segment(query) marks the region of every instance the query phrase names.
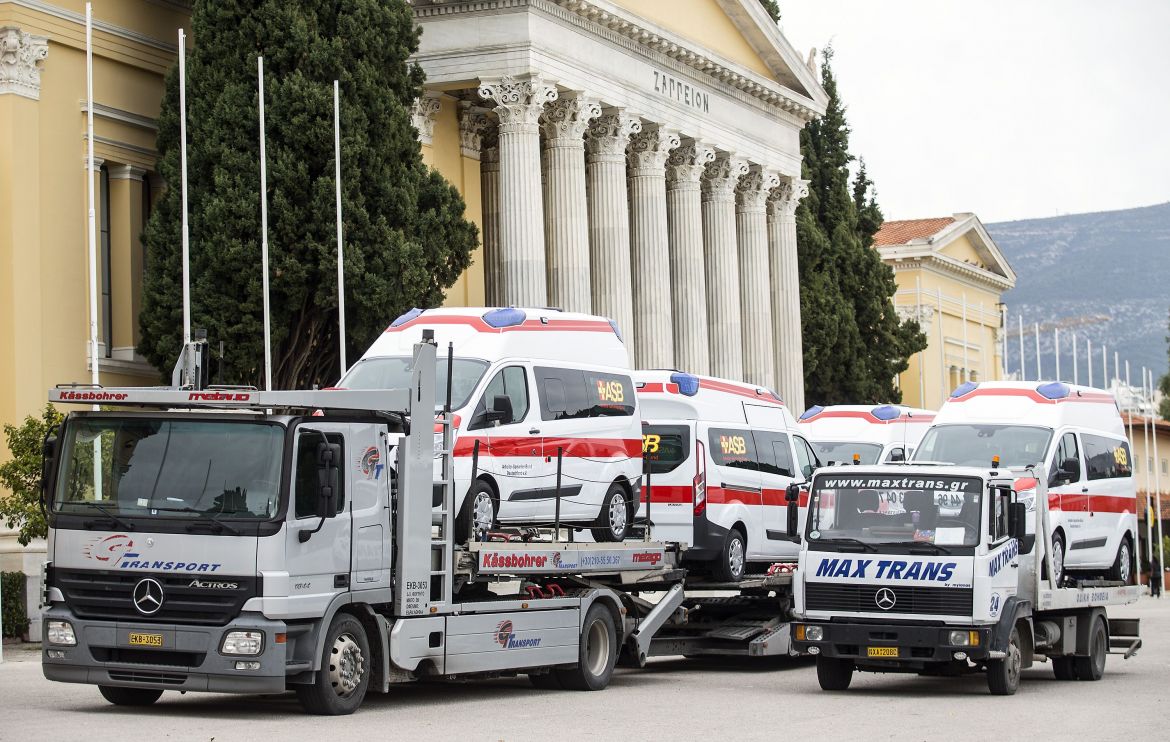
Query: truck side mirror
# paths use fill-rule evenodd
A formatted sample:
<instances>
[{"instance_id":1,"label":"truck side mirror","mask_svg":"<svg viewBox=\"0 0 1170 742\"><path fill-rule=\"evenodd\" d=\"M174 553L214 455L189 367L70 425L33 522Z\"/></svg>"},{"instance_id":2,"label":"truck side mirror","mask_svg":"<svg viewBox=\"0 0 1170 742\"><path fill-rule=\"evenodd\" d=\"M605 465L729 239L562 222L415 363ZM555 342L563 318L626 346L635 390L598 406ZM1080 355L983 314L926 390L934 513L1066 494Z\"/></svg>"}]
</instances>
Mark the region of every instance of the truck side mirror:
<instances>
[{"instance_id":1,"label":"truck side mirror","mask_svg":"<svg viewBox=\"0 0 1170 742\"><path fill-rule=\"evenodd\" d=\"M513 410L511 398L505 395L495 395L492 400L492 407L485 415L487 421L492 422L493 421L506 424L513 421Z\"/></svg>"},{"instance_id":2,"label":"truck side mirror","mask_svg":"<svg viewBox=\"0 0 1170 742\"><path fill-rule=\"evenodd\" d=\"M40 503L42 514L47 516L47 506L50 481L55 465L58 439L57 434L58 429L55 425L46 434L42 442L42 459L40 485Z\"/></svg>"},{"instance_id":3,"label":"truck side mirror","mask_svg":"<svg viewBox=\"0 0 1170 742\"><path fill-rule=\"evenodd\" d=\"M1026 533L1026 521L1027 507L1025 503L1012 502L1007 505L1008 509L1008 536L1022 542Z\"/></svg>"},{"instance_id":4,"label":"truck side mirror","mask_svg":"<svg viewBox=\"0 0 1170 742\"><path fill-rule=\"evenodd\" d=\"M786 489L785 496L787 504L787 536L794 541L798 536L799 526L799 496L801 488L797 483L790 483Z\"/></svg>"},{"instance_id":5,"label":"truck side mirror","mask_svg":"<svg viewBox=\"0 0 1170 742\"><path fill-rule=\"evenodd\" d=\"M321 442L317 448L318 477L316 516L324 519L336 516L338 507L337 497L339 474L339 464L341 449L340 445L335 443Z\"/></svg>"}]
</instances>

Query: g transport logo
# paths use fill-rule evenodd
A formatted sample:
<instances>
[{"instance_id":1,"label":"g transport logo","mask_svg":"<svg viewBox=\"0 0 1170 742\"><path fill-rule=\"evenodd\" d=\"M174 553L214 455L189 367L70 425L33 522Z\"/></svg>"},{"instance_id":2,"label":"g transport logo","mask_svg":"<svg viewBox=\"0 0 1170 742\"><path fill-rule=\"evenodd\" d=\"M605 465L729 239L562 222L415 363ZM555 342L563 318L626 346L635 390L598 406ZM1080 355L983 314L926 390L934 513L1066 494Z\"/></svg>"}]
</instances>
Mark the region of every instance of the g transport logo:
<instances>
[{"instance_id":1,"label":"g transport logo","mask_svg":"<svg viewBox=\"0 0 1170 742\"><path fill-rule=\"evenodd\" d=\"M358 467L363 476L367 479L379 479L384 466L380 460L380 454L376 446L370 446L364 451L359 459Z\"/></svg>"},{"instance_id":2,"label":"g transport logo","mask_svg":"<svg viewBox=\"0 0 1170 742\"><path fill-rule=\"evenodd\" d=\"M125 554L134 547L134 541L126 534L115 534L107 536L100 536L89 540L82 546L82 553L86 558L101 562L117 561Z\"/></svg>"},{"instance_id":3,"label":"g transport logo","mask_svg":"<svg viewBox=\"0 0 1170 742\"><path fill-rule=\"evenodd\" d=\"M514 627L512 620L503 620L497 626L495 632L495 640L503 649L512 649L535 648L540 646L541 638L537 638L519 639L515 638Z\"/></svg>"}]
</instances>

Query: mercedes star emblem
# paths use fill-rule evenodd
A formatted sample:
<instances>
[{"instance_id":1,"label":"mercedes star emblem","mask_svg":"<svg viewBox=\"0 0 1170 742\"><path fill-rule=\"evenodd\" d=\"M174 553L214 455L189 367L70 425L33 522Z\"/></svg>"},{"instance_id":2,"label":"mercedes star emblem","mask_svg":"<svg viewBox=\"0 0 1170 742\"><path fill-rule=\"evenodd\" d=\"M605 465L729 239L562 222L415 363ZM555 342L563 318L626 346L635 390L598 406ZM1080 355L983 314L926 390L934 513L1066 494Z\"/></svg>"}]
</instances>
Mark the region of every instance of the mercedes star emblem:
<instances>
[{"instance_id":1,"label":"mercedes star emblem","mask_svg":"<svg viewBox=\"0 0 1170 742\"><path fill-rule=\"evenodd\" d=\"M163 588L157 580L150 578L140 580L135 586L132 595L132 601L136 609L143 615L152 615L160 610L163 604L164 598Z\"/></svg>"},{"instance_id":2,"label":"mercedes star emblem","mask_svg":"<svg viewBox=\"0 0 1170 742\"><path fill-rule=\"evenodd\" d=\"M896 603L896 594L889 588L880 588L875 595L875 602L880 609L888 611L894 607Z\"/></svg>"}]
</instances>

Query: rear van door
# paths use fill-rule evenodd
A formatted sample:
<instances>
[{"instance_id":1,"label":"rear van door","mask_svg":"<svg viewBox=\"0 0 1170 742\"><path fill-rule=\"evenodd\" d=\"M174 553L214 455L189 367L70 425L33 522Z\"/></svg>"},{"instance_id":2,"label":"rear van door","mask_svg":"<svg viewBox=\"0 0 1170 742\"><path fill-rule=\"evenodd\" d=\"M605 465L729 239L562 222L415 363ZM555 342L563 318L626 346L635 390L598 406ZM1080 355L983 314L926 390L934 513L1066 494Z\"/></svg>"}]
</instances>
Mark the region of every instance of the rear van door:
<instances>
[{"instance_id":1,"label":"rear van door","mask_svg":"<svg viewBox=\"0 0 1170 742\"><path fill-rule=\"evenodd\" d=\"M1122 439L1082 431L1081 436L1083 446L1087 490L1087 517L1082 540L1071 543L1069 547L1070 556L1077 555L1077 563L1083 563L1094 568L1111 566L1115 560L1121 539L1128 527L1136 526L1136 488L1132 474L1132 458L1128 442ZM1132 523L1123 522L1128 518Z\"/></svg>"},{"instance_id":2,"label":"rear van door","mask_svg":"<svg viewBox=\"0 0 1170 742\"><path fill-rule=\"evenodd\" d=\"M644 423L642 428L644 469L643 490L639 505L638 518L649 518L653 526L652 538L656 540L675 541L690 545L694 543L694 480L696 469L693 422L668 424ZM647 483L650 490L650 506L646 505Z\"/></svg>"}]
</instances>

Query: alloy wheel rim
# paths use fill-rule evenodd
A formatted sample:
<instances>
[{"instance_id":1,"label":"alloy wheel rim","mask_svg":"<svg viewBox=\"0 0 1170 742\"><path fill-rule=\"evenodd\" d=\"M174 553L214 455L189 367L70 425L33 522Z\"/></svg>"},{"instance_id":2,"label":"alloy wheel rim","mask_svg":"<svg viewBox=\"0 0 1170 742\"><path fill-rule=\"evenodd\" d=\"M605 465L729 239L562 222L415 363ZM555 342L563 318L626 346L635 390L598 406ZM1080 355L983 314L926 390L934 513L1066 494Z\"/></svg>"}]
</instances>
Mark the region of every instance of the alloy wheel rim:
<instances>
[{"instance_id":1,"label":"alloy wheel rim","mask_svg":"<svg viewBox=\"0 0 1170 742\"><path fill-rule=\"evenodd\" d=\"M611 532L616 536L624 535L627 520L625 499L619 495L615 495L611 502L609 509L609 521Z\"/></svg>"},{"instance_id":2,"label":"alloy wheel rim","mask_svg":"<svg viewBox=\"0 0 1170 742\"><path fill-rule=\"evenodd\" d=\"M1128 542L1123 542L1121 547L1120 560L1121 558L1120 571L1120 576L1124 584L1129 584L1131 573L1131 558L1129 546Z\"/></svg>"},{"instance_id":3,"label":"alloy wheel rim","mask_svg":"<svg viewBox=\"0 0 1170 742\"><path fill-rule=\"evenodd\" d=\"M741 540L737 538L732 540L729 550L728 559L730 571L733 577L739 578L742 575L744 563L744 555L743 544Z\"/></svg>"},{"instance_id":4,"label":"alloy wheel rim","mask_svg":"<svg viewBox=\"0 0 1170 742\"><path fill-rule=\"evenodd\" d=\"M492 502L490 496L485 492L477 492L473 505L473 518L476 531L483 531L491 529L494 517Z\"/></svg>"}]
</instances>

